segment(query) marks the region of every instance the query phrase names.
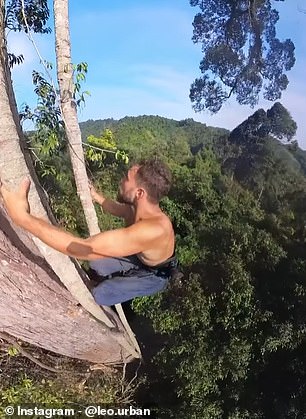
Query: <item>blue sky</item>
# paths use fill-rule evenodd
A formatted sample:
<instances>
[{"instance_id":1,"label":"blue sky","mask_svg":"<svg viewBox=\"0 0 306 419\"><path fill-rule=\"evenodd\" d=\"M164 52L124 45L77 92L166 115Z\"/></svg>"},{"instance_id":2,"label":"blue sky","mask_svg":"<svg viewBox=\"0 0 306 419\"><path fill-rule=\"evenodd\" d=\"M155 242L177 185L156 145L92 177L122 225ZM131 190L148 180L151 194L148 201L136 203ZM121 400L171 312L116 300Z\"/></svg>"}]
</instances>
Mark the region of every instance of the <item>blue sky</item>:
<instances>
[{"instance_id":1,"label":"blue sky","mask_svg":"<svg viewBox=\"0 0 306 419\"><path fill-rule=\"evenodd\" d=\"M178 120L190 117L205 124L232 129L256 110L239 105L233 100L226 104L217 115L212 116L209 112L194 113L189 98L189 88L194 79L200 75L199 64L202 57L200 45L192 44L192 20L198 9L190 6L188 0L91 0L87 2L70 0L70 20L73 63L84 61L88 63L89 69L84 89L91 91L91 96L87 98L86 105L79 113L79 120L113 118L118 119L128 115L159 115ZM291 38L296 45L296 65L288 74L290 83L281 100L298 124L297 140L302 148L306 149L306 85L305 81L306 59L306 15L300 11L306 9L306 0L286 0L282 2L273 2L280 12L280 20L277 27L280 39ZM13 81L18 104L27 103L35 107L35 100L31 78L32 69L43 71L31 42L24 35L9 33L9 48L16 53L24 53L26 62L13 70ZM34 37L42 56L47 60L55 63L53 34ZM262 101L257 106L266 109L272 106L272 102ZM50 20L51 28L54 23Z\"/></svg>"}]
</instances>

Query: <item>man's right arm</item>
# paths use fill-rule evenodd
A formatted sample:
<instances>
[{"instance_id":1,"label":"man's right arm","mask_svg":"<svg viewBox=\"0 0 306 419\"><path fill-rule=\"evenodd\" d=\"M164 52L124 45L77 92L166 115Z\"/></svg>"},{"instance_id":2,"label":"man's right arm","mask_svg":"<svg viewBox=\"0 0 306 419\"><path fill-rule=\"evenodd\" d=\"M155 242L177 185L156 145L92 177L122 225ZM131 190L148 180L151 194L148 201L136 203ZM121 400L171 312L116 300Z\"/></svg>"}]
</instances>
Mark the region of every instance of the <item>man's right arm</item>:
<instances>
[{"instance_id":1,"label":"man's right arm","mask_svg":"<svg viewBox=\"0 0 306 419\"><path fill-rule=\"evenodd\" d=\"M133 217L133 209L131 205L117 202L117 201L107 198L101 193L98 193L95 189L91 183L90 185L90 190L93 201L97 203L102 207L104 211L118 217L124 218L127 223L131 221Z\"/></svg>"}]
</instances>

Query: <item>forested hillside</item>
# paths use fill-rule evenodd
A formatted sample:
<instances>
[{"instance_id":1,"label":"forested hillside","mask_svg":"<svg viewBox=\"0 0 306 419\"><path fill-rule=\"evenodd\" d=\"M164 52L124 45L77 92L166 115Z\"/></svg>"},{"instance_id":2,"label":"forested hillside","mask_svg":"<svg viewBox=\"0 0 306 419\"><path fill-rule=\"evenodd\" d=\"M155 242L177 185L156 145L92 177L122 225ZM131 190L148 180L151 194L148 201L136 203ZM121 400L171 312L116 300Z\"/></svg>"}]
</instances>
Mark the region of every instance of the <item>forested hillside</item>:
<instances>
[{"instance_id":1,"label":"forested hillside","mask_svg":"<svg viewBox=\"0 0 306 419\"><path fill-rule=\"evenodd\" d=\"M155 116L126 117L121 120L89 121L81 124L83 136L87 169L97 188L115 198L119 180L127 168L126 155L130 161L157 155L167 162L173 172L173 187L168 197L163 200L162 206L172 219L176 231L177 247L183 278L170 284L166 291L151 297L134 299L132 324L145 355L146 364L141 370L138 392L132 394L140 405L154 407L159 418L243 419L247 418L278 419L304 417L306 412L306 248L306 201L305 152L287 141L294 132L292 122L277 124L278 119L268 118L268 112L259 110L232 131L209 127L190 119L177 121ZM81 236L88 234L78 199L65 143L61 141L51 149L45 147L44 138L32 132L30 141L37 151L35 157L37 173L59 223L65 228ZM100 228L104 230L121 226L121 221L101 212L97 205ZM99 152L99 147L107 151Z\"/></svg>"},{"instance_id":2,"label":"forested hillside","mask_svg":"<svg viewBox=\"0 0 306 419\"><path fill-rule=\"evenodd\" d=\"M175 121L153 116L127 117L119 121L88 121L80 125L85 139L89 133L99 137L107 127L112 130L118 146L126 151L131 159L158 154L168 162L174 174L174 184L169 197L163 201L163 206L174 222L177 238L177 249L184 277L181 282L172 284L166 292L157 296L133 300L133 306L137 313L149 318L157 334L163 336L163 343L153 360L155 368L149 375L146 392L152 394L151 403L157 404L161 417L230 418L277 418L302 417L306 411L306 357L306 248L306 199L305 152L285 140L293 134L292 125L270 125L264 126L260 118L266 118L264 111L259 111L230 133L225 130L208 127L192 120ZM114 191L113 186L117 180L117 170L112 166L97 172L98 183L104 191ZM277 138L285 137L281 143Z\"/></svg>"},{"instance_id":3,"label":"forested hillside","mask_svg":"<svg viewBox=\"0 0 306 419\"><path fill-rule=\"evenodd\" d=\"M99 137L105 129L110 129L113 133L119 148L123 148L130 153L132 159L136 159L147 154L148 152L162 155L165 153L169 154L175 159L182 160L189 155L191 149L203 143L208 143L228 133L227 130L218 128L208 127L204 124L188 119L177 121L157 116L141 116L137 117L126 117L117 121L111 119L92 121L91 120L80 123L83 140L84 142L90 134Z\"/></svg>"},{"instance_id":4,"label":"forested hillside","mask_svg":"<svg viewBox=\"0 0 306 419\"><path fill-rule=\"evenodd\" d=\"M90 120L80 123L83 141L86 141L89 134L98 137L102 135L105 129L110 129L113 133L119 147L133 153L132 158L138 158L139 153L146 154L146 148L155 153L162 153L166 149L177 148L177 158L181 152L187 152L186 143L190 152L195 155L204 146L211 145L217 149L221 149L223 140L228 137L229 131L225 129L207 126L190 118L178 121L157 116L139 116L137 117L126 117L119 120L110 119L100 120ZM285 141L281 142L271 137L267 139L266 146L275 157L283 162L288 169L306 173L306 151L299 148L296 142L289 144Z\"/></svg>"}]
</instances>

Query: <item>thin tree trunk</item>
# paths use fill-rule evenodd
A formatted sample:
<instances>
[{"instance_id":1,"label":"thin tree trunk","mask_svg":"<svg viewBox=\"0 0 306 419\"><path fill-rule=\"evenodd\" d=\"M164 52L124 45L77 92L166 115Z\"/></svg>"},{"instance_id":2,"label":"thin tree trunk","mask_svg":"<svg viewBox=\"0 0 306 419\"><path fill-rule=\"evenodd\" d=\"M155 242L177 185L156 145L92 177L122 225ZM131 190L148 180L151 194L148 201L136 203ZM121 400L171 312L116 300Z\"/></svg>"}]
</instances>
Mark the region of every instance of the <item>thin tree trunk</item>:
<instances>
[{"instance_id":1,"label":"thin tree trunk","mask_svg":"<svg viewBox=\"0 0 306 419\"><path fill-rule=\"evenodd\" d=\"M85 166L85 162L80 128L78 122L76 104L73 95L74 84L73 79L73 70L71 56L71 47L69 27L69 11L68 0L53 0L54 10L55 34L57 71L57 75L60 92L62 117L64 121L70 156L77 190L82 206L90 235L94 235L100 233L97 217L88 186L88 179ZM120 318L136 350L140 354L140 349L134 334L131 329L126 319L121 305L117 303L116 308Z\"/></svg>"},{"instance_id":2,"label":"thin tree trunk","mask_svg":"<svg viewBox=\"0 0 306 419\"><path fill-rule=\"evenodd\" d=\"M76 188L83 208L90 235L98 234L100 231L94 206L90 194L81 137L81 133L78 122L76 104L73 98L73 91L74 87L73 76L73 70L71 60L71 52L69 26L68 7L68 0L54 0L55 41L56 45L57 74L60 92L62 117L64 121L66 134L68 142L71 161L76 184Z\"/></svg>"},{"instance_id":3,"label":"thin tree trunk","mask_svg":"<svg viewBox=\"0 0 306 419\"><path fill-rule=\"evenodd\" d=\"M0 173L2 180L12 188L16 188L24 176L32 177L32 185L29 197L32 213L37 216L48 220L48 215L41 201L47 201L40 189L31 160L22 148L25 144L20 125L7 62L6 41L4 31L4 0L0 0L0 118L1 122L0 139ZM47 289L52 290L55 278L59 279L68 289L72 295L71 300L76 305L79 301L84 308L101 321L95 323L94 328L100 329L100 335L111 336L115 343L114 347L120 346L125 358L132 356L137 357L137 354L113 312L106 315L96 303L84 283L80 275L81 270L70 258L45 245L39 240L24 233L19 229L14 232L14 240L24 244L23 251L28 251L37 258L38 263L49 263L49 282ZM30 298L28 307L32 307L33 316L29 317L33 323L28 323L26 315L20 315L14 302L12 306L17 313L19 332L14 327L10 327L12 313L7 311L9 306L18 294L21 300L27 295L31 295L29 288L36 287L29 279L23 272L30 274L30 270L23 270L22 265L17 264L12 270L6 266L11 266L9 255L13 251L8 234L5 233L0 244L0 252L7 248L6 254L8 259L2 259L0 266L1 289L0 306L0 313L6 313L6 316L0 314L0 329L17 337L21 337L21 329L26 341L33 343L30 337L36 327L38 318L45 318L39 309L34 316L37 304ZM78 319L74 319L74 324L77 330L75 334L82 343L81 347L86 345L83 336L86 328L78 325ZM44 330L42 327L37 339L39 346L47 347L48 334L44 334ZM18 284L18 288L5 287L4 277ZM53 336L58 333L58 342L62 340L64 325L57 332L57 325L53 331ZM4 216L0 219L0 233L3 234L5 225L9 224ZM52 296L48 297L44 290L45 297L42 306L42 311L46 299L52 301ZM58 345L54 350L62 354L62 346ZM17 259L26 264L29 263L19 255ZM66 291L61 287L61 292L65 296ZM52 322L53 315L51 315L48 322ZM20 282L19 278L25 281L25 285ZM122 360L122 354L116 361ZM89 319L89 315L81 314ZM121 333L116 332L118 326ZM44 202L46 208L48 208L47 202ZM64 316L60 321L64 323ZM105 342L101 341L102 348ZM17 271L19 266L21 272ZM26 312L20 308L21 312ZM113 328L110 332L109 327Z\"/></svg>"}]
</instances>

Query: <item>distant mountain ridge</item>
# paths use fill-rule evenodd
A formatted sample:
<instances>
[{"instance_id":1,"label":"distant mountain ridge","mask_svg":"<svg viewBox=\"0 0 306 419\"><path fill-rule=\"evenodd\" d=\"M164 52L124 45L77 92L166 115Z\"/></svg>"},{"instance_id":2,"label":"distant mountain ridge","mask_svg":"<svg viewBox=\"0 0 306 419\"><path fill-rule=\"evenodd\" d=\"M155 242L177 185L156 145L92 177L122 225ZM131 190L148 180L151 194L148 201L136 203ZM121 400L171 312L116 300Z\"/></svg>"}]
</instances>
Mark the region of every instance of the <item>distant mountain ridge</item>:
<instances>
[{"instance_id":1,"label":"distant mountain ridge","mask_svg":"<svg viewBox=\"0 0 306 419\"><path fill-rule=\"evenodd\" d=\"M190 118L179 121L158 116L148 116L144 115L135 117L127 117L117 120L111 118L103 120L90 120L80 123L83 141L90 135L99 136L106 129L111 129L114 133L119 143L123 142L129 138L137 135L141 137L145 140L155 138L159 138L167 141L173 137L173 135L183 136L187 135L190 145L197 145L207 137L213 138L217 138L222 135L226 135L230 132L226 129L220 128L210 127L200 122L197 122ZM195 137L191 139L191 133Z\"/></svg>"},{"instance_id":2,"label":"distant mountain ridge","mask_svg":"<svg viewBox=\"0 0 306 419\"><path fill-rule=\"evenodd\" d=\"M139 154L139 149L147 149L160 150L172 144L173 148L177 148L177 153L187 153L185 144L193 154L200 150L206 145L211 144L218 148L218 140L229 136L230 131L226 129L208 126L200 122L195 121L191 118L185 119L179 121L159 116L148 115L133 117L127 117L117 120L111 118L102 120L90 120L80 123L83 141L85 141L90 134L99 137L105 129L111 129L119 147L126 149L130 152ZM272 148L276 158L286 161L290 168L301 172L306 176L306 151L301 149L297 145L285 144L277 140L271 138L269 148Z\"/></svg>"}]
</instances>

